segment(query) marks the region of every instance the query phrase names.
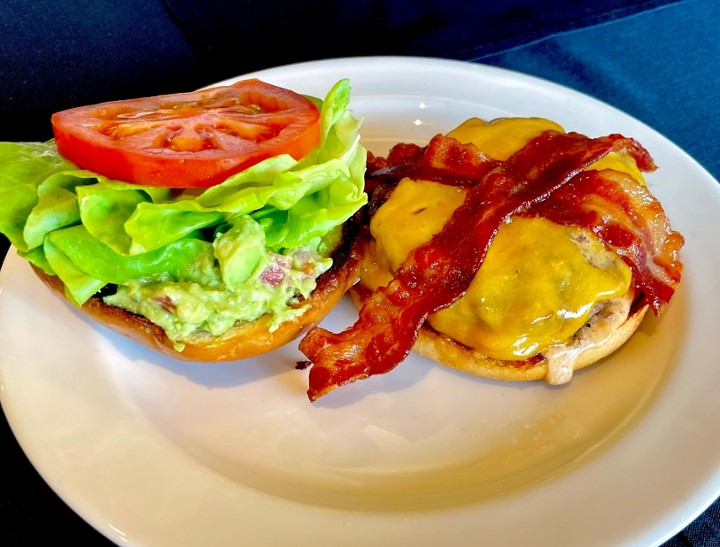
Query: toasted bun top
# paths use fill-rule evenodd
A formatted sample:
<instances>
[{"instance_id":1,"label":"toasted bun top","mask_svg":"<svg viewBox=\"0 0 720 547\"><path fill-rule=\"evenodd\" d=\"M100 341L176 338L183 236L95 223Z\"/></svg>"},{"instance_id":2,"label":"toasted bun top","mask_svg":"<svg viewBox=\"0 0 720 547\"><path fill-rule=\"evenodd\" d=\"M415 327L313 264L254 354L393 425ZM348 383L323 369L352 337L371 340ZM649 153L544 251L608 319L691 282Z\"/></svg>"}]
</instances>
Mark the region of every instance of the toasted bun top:
<instances>
[{"instance_id":1,"label":"toasted bun top","mask_svg":"<svg viewBox=\"0 0 720 547\"><path fill-rule=\"evenodd\" d=\"M187 361L214 362L237 360L256 356L279 347L295 339L326 316L358 278L362 262L361 258L360 231L357 218L353 217L344 227L343 238L333 254L333 266L317 279L317 285L311 296L298 304L306 309L305 313L294 319L281 323L277 329L270 331L271 318L266 315L250 322L237 322L230 330L219 336L213 336L204 331L197 330L179 351L161 328L144 317L105 303L99 296L92 297L80 308L80 312L116 332L141 344L174 358ZM57 295L66 300L64 283L56 276L51 276L33 265L34 273Z\"/></svg>"}]
</instances>

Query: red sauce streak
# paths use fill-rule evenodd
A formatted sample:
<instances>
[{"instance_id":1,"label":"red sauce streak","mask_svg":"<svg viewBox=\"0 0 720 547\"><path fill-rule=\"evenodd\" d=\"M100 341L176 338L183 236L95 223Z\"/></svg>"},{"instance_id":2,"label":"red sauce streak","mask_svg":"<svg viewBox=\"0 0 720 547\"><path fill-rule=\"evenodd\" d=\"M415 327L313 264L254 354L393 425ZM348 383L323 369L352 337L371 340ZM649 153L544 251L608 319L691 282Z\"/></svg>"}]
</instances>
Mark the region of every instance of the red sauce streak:
<instances>
[{"instance_id":1,"label":"red sauce streak","mask_svg":"<svg viewBox=\"0 0 720 547\"><path fill-rule=\"evenodd\" d=\"M584 169L613 150L624 148L643 162L641 150L635 142L620 135L613 135L592 139L576 133L565 134L549 131L533 140L506 161L499 164L490 159L491 167L478 160L479 169L484 175L468 190L465 201L454 213L441 232L435 235L430 242L413 250L390 283L374 292L364 304L354 325L337 334L318 327L311 329L300 343L300 349L313 364L309 374L308 398L313 401L337 387L374 375L388 372L405 359L415 342L420 328L428 315L450 305L464 293L482 263L496 231L511 215L525 212L563 186ZM429 165L458 164L452 157L447 162L439 155ZM441 154L454 149L452 143L434 148ZM436 137L436 140L454 140L447 137ZM472 145L463 145L471 151Z\"/></svg>"}]
</instances>

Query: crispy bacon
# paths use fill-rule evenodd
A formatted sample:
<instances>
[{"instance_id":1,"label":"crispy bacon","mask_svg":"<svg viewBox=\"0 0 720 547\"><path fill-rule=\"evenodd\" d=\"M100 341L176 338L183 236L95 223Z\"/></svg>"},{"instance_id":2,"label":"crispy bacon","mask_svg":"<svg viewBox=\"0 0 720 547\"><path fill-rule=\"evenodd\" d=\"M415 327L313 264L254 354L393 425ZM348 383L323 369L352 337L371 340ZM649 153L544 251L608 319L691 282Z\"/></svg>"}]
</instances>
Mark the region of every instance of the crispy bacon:
<instances>
[{"instance_id":1,"label":"crispy bacon","mask_svg":"<svg viewBox=\"0 0 720 547\"><path fill-rule=\"evenodd\" d=\"M436 134L425 147L403 143L393 146L386 159L369 155L366 176L366 189L369 193L379 184L388 181L396 181L406 177L417 179L428 180L450 185L467 187L477 185L488 172L500 163L486 155L474 145L462 143L455 139Z\"/></svg>"},{"instance_id":2,"label":"crispy bacon","mask_svg":"<svg viewBox=\"0 0 720 547\"><path fill-rule=\"evenodd\" d=\"M672 229L660 203L646 187L627 174L612 170L582 172L546 200L532 207L528 214L547 218L557 223L584 227L595 233L605 244L611 248L631 267L637 285L656 315L668 304L680 280L682 268L678 253L685 242L683 236Z\"/></svg>"},{"instance_id":3,"label":"crispy bacon","mask_svg":"<svg viewBox=\"0 0 720 547\"><path fill-rule=\"evenodd\" d=\"M415 342L420 328L428 315L451 304L464 293L482 263L492 240L500 225L513 215L525 212L567 184L587 167L613 150L625 149L636 158L637 163L647 169L653 168L652 159L636 141L616 135L592 139L576 133L565 134L550 131L533 140L497 168L495 160L480 161L476 167L482 174L477 183L469 189L464 202L455 212L443 229L428 243L412 251L391 282L378 290L365 302L354 325L338 334L317 327L312 329L300 343L300 349L313 363L309 377L308 397L312 401L339 386L374 375L388 372L404 360ZM428 165L450 165L450 172L461 171L462 160L446 156L458 148L453 142L436 144L424 151L433 150L436 156L427 158ZM435 137L434 141L453 140L446 137ZM478 159L479 155L469 153L470 161ZM472 152L472 145L463 145Z\"/></svg>"}]
</instances>

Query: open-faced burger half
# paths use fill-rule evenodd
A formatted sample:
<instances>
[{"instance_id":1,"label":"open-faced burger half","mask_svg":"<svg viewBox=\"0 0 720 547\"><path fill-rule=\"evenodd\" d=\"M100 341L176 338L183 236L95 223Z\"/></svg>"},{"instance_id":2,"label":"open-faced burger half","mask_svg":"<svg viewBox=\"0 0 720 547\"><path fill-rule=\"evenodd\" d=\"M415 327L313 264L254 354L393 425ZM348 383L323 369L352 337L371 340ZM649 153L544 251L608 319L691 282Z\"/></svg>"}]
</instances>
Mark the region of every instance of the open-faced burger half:
<instances>
[{"instance_id":1,"label":"open-faced burger half","mask_svg":"<svg viewBox=\"0 0 720 547\"><path fill-rule=\"evenodd\" d=\"M88 316L123 335L176 358L197 361L224 361L254 356L289 342L323 318L357 279L359 269L357 213L368 199L363 190L367 151L359 143L360 122L349 111L350 88L348 80L340 80L321 101L253 78L192 92L109 102L69 109L52 115L54 139L43 143L0 143L0 228L42 281Z\"/></svg>"},{"instance_id":2,"label":"open-faced burger half","mask_svg":"<svg viewBox=\"0 0 720 547\"><path fill-rule=\"evenodd\" d=\"M360 310L358 321L340 334L314 327L299 345L312 364L308 394L312 401L341 385L392 370L413 350L449 366L480 376L504 380L544 380L554 385L569 382L574 371L592 364L613 352L633 335L648 310L660 315L680 282L682 266L679 257L684 237L672 229L659 201L650 192L642 174L656 169L652 157L636 140L617 134L594 138L577 133L567 133L555 122L540 118L503 118L488 122L473 117L446 135L438 135L425 146L398 143L386 157L370 157L368 165L368 239L361 282L350 290Z\"/></svg>"}]
</instances>

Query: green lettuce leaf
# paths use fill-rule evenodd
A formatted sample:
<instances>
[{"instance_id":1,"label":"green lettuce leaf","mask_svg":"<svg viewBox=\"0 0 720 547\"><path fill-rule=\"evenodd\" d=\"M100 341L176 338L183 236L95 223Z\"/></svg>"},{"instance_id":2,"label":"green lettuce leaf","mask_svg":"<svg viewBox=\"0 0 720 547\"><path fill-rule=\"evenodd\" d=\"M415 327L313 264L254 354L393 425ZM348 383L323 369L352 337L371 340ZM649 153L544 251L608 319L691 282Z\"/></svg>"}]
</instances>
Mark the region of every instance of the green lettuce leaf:
<instances>
[{"instance_id":1,"label":"green lettuce leaf","mask_svg":"<svg viewBox=\"0 0 720 547\"><path fill-rule=\"evenodd\" d=\"M322 101L312 99L321 106L322 139L318 147L299 162L286 154L270 158L228 178L222 184L200 191L196 189L181 191L137 185L108 179L67 162L58 153L53 143L0 143L0 230L28 261L63 280L72 299L79 305L108 283L118 284L164 276L171 280L189 280L211 286L222 282L223 275L234 285L247 273L240 253L246 252L248 262L257 261L257 243L232 246L233 252L214 256L213 239L229 230L263 240L268 252L283 253L306 246L317 249L317 240L332 232L365 204L364 177L366 150L360 145L359 132L361 122L349 112L350 88L348 80L339 80ZM254 229L240 231L238 226L257 226L263 234Z\"/></svg>"},{"instance_id":2,"label":"green lettuce leaf","mask_svg":"<svg viewBox=\"0 0 720 547\"><path fill-rule=\"evenodd\" d=\"M11 143L0 144L0 187L3 196L0 202L0 230L19 251L28 251L37 245L30 245L25 241L24 232L26 221L39 201L40 186L56 173L74 169L73 165L58 155L52 143ZM49 211L48 215L54 223L54 213Z\"/></svg>"}]
</instances>

